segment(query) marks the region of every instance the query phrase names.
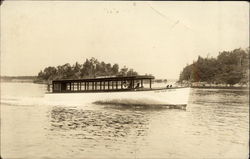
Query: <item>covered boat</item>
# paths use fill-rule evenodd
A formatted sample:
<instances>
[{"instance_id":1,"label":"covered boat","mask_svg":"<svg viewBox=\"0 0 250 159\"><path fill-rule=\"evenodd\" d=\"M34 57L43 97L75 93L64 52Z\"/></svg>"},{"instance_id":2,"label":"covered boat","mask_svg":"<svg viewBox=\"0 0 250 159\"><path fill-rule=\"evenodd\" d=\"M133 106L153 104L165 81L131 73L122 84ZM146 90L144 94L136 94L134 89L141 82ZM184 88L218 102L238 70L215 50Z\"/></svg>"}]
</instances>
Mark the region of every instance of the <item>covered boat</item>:
<instances>
[{"instance_id":1,"label":"covered boat","mask_svg":"<svg viewBox=\"0 0 250 159\"><path fill-rule=\"evenodd\" d=\"M86 79L66 80L54 80L49 87L49 92L45 95L49 102L56 104L61 104L63 105L67 103L75 104L79 105L89 103L116 105L150 106L161 106L173 108L184 108L187 106L190 88L186 87L175 87L153 88L152 85L154 78L153 76L144 76L120 76L110 77L90 78Z\"/></svg>"}]
</instances>

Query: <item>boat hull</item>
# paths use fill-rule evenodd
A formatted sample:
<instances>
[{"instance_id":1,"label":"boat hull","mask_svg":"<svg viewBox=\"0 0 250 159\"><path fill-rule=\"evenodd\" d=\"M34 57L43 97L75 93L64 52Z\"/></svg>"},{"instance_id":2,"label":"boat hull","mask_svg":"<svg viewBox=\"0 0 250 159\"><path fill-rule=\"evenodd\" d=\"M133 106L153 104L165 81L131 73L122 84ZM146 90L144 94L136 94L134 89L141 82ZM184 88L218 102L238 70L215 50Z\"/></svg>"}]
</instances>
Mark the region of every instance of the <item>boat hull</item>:
<instances>
[{"instance_id":1,"label":"boat hull","mask_svg":"<svg viewBox=\"0 0 250 159\"><path fill-rule=\"evenodd\" d=\"M49 93L45 95L46 100L48 104L63 105L82 105L90 103L100 104L104 104L127 105L136 105L140 106L147 105L152 105L156 106L158 105L171 107L172 106L185 106L187 105L189 96L190 88L171 88L169 89L164 89L150 90L140 91L106 92L87 92L65 93Z\"/></svg>"}]
</instances>

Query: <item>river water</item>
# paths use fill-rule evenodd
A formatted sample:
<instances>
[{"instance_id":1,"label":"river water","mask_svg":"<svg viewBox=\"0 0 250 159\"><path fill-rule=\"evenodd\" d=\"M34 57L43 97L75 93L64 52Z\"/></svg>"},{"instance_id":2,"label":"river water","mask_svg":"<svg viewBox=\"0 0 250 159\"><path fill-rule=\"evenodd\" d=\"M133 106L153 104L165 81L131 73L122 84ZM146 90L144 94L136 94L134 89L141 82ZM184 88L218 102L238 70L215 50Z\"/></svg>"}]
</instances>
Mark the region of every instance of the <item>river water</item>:
<instances>
[{"instance_id":1,"label":"river water","mask_svg":"<svg viewBox=\"0 0 250 159\"><path fill-rule=\"evenodd\" d=\"M1 83L1 154L2 158L57 158L167 158L231 158L248 159L249 150L249 92L245 90L205 89L192 89L189 98L189 103L186 110L170 109L161 109L127 108L89 104L80 106L69 106L47 105L43 104L44 94L46 90L46 86L32 83Z\"/></svg>"}]
</instances>

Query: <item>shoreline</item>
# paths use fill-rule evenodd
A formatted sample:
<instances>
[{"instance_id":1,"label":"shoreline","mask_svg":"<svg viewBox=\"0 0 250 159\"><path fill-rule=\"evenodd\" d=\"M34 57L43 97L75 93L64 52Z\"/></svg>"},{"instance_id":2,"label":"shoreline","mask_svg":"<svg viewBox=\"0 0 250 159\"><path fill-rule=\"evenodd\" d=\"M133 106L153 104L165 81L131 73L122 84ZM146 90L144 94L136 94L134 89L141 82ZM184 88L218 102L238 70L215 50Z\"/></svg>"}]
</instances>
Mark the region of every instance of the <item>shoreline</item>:
<instances>
[{"instance_id":1,"label":"shoreline","mask_svg":"<svg viewBox=\"0 0 250 159\"><path fill-rule=\"evenodd\" d=\"M244 89L245 90L250 88L246 86L240 87L242 86L191 86L191 88L206 89Z\"/></svg>"},{"instance_id":2,"label":"shoreline","mask_svg":"<svg viewBox=\"0 0 250 159\"><path fill-rule=\"evenodd\" d=\"M247 86L241 86L243 87L239 86L190 86L191 88L202 89L236 89L245 90L249 90L249 87ZM39 84L43 84L47 85L49 83L44 81L43 82L39 81L41 82L29 80L1 80L1 83L30 83Z\"/></svg>"}]
</instances>

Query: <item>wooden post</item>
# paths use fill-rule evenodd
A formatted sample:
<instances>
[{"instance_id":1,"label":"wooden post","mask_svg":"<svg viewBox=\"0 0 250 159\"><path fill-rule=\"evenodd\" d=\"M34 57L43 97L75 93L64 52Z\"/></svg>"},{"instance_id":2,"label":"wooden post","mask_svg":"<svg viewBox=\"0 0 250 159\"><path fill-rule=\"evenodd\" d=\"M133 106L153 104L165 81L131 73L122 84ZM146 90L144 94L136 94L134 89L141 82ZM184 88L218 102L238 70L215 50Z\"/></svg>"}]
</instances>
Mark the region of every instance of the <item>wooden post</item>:
<instances>
[{"instance_id":1,"label":"wooden post","mask_svg":"<svg viewBox=\"0 0 250 159\"><path fill-rule=\"evenodd\" d=\"M47 87L47 91L50 92L50 85L48 83Z\"/></svg>"},{"instance_id":2,"label":"wooden post","mask_svg":"<svg viewBox=\"0 0 250 159\"><path fill-rule=\"evenodd\" d=\"M70 81L70 91L72 91L72 85L71 87L72 83Z\"/></svg>"},{"instance_id":3,"label":"wooden post","mask_svg":"<svg viewBox=\"0 0 250 159\"><path fill-rule=\"evenodd\" d=\"M92 82L92 90L94 90L94 82Z\"/></svg>"},{"instance_id":4,"label":"wooden post","mask_svg":"<svg viewBox=\"0 0 250 159\"><path fill-rule=\"evenodd\" d=\"M103 83L104 85L103 86L103 90L105 90L105 80Z\"/></svg>"},{"instance_id":5,"label":"wooden post","mask_svg":"<svg viewBox=\"0 0 250 159\"><path fill-rule=\"evenodd\" d=\"M100 80L100 90L102 90L102 82Z\"/></svg>"},{"instance_id":6,"label":"wooden post","mask_svg":"<svg viewBox=\"0 0 250 159\"><path fill-rule=\"evenodd\" d=\"M81 81L80 83L80 92L81 90Z\"/></svg>"},{"instance_id":7,"label":"wooden post","mask_svg":"<svg viewBox=\"0 0 250 159\"><path fill-rule=\"evenodd\" d=\"M112 81L112 89L114 89L114 81Z\"/></svg>"},{"instance_id":8,"label":"wooden post","mask_svg":"<svg viewBox=\"0 0 250 159\"><path fill-rule=\"evenodd\" d=\"M150 90L151 88L151 84L152 82L150 78L150 80Z\"/></svg>"},{"instance_id":9,"label":"wooden post","mask_svg":"<svg viewBox=\"0 0 250 159\"><path fill-rule=\"evenodd\" d=\"M52 92L54 92L54 82L52 82Z\"/></svg>"},{"instance_id":10,"label":"wooden post","mask_svg":"<svg viewBox=\"0 0 250 159\"><path fill-rule=\"evenodd\" d=\"M109 89L110 86L110 81L108 81L108 91L110 88Z\"/></svg>"},{"instance_id":11,"label":"wooden post","mask_svg":"<svg viewBox=\"0 0 250 159\"><path fill-rule=\"evenodd\" d=\"M141 86L143 89L143 79L141 79Z\"/></svg>"},{"instance_id":12,"label":"wooden post","mask_svg":"<svg viewBox=\"0 0 250 159\"><path fill-rule=\"evenodd\" d=\"M116 89L118 89L118 81L116 81Z\"/></svg>"},{"instance_id":13,"label":"wooden post","mask_svg":"<svg viewBox=\"0 0 250 159\"><path fill-rule=\"evenodd\" d=\"M97 90L97 82L95 82L95 90Z\"/></svg>"},{"instance_id":14,"label":"wooden post","mask_svg":"<svg viewBox=\"0 0 250 159\"><path fill-rule=\"evenodd\" d=\"M87 90L87 86L85 85L88 83L84 82L84 90Z\"/></svg>"}]
</instances>

